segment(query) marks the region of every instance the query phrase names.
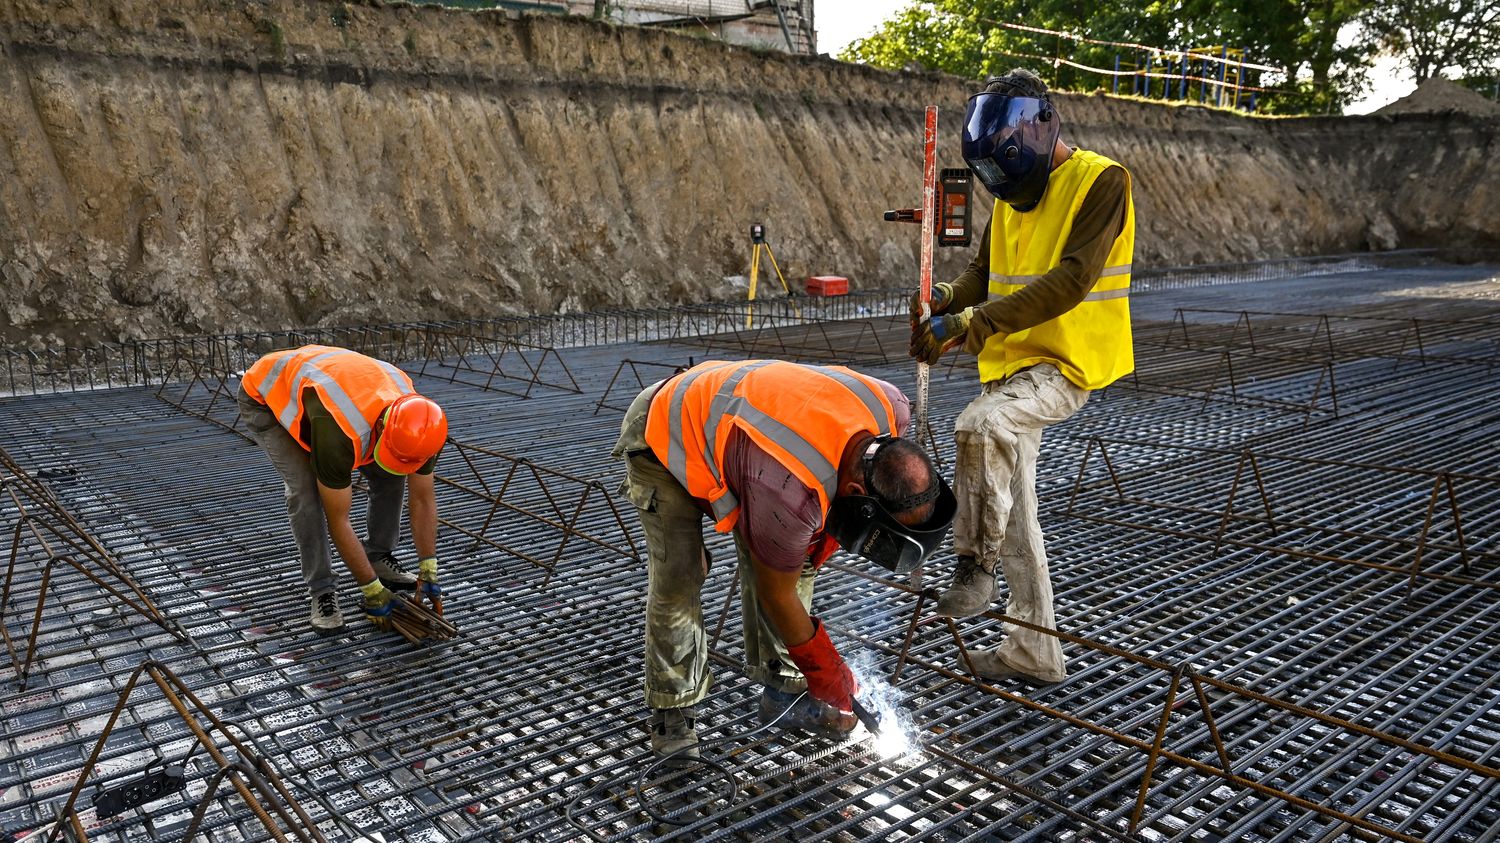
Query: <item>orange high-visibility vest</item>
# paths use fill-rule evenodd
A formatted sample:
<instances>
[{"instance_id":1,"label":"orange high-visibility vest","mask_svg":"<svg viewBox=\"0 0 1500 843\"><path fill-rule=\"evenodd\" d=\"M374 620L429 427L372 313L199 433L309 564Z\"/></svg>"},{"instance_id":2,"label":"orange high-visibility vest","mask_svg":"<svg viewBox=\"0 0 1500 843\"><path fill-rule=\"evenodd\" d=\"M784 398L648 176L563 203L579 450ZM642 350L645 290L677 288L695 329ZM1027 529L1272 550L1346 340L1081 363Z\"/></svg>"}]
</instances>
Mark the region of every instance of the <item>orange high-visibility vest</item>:
<instances>
[{"instance_id":1,"label":"orange high-visibility vest","mask_svg":"<svg viewBox=\"0 0 1500 843\"><path fill-rule=\"evenodd\" d=\"M999 381L1038 363L1053 363L1073 384L1088 390L1100 389L1134 370L1129 302L1135 230L1133 201L1128 190L1124 227L1113 243L1100 275L1078 306L1047 322L1010 334L997 333L988 338L978 356L980 382ZM1117 162L1087 150L1075 149L1070 157L1051 173L1042 201L1031 211L1022 213L997 200L992 218L989 292L991 300L1015 293L1039 279L1059 263L1075 218L1096 178Z\"/></svg>"},{"instance_id":2,"label":"orange high-visibility vest","mask_svg":"<svg viewBox=\"0 0 1500 843\"><path fill-rule=\"evenodd\" d=\"M818 495L825 518L837 488L839 463L849 439L862 432L874 435L894 433L896 415L879 382L841 366L812 366L765 360L732 362L712 361L702 363L664 383L652 400L647 417L646 442L658 459L693 497L707 502L718 532L729 532L739 517L739 501L723 480L725 447L731 431L739 429Z\"/></svg>"},{"instance_id":3,"label":"orange high-visibility vest","mask_svg":"<svg viewBox=\"0 0 1500 843\"><path fill-rule=\"evenodd\" d=\"M302 395L305 388L314 389L325 407L356 446L356 468L373 461L373 428L382 413L396 398L416 391L409 376L391 364L342 348L314 345L270 353L257 360L242 378L243 387L249 396L267 406L279 422L304 449L310 450L310 443L303 440L301 423L303 415Z\"/></svg>"}]
</instances>

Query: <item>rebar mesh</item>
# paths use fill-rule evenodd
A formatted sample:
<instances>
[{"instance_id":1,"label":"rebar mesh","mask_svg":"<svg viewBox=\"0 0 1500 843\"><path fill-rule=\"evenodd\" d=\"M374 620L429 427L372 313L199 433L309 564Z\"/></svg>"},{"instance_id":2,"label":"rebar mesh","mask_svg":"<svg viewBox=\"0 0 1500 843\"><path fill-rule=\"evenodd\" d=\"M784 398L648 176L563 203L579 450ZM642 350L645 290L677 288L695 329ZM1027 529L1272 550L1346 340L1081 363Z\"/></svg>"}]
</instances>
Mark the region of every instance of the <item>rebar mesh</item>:
<instances>
[{"instance_id":1,"label":"rebar mesh","mask_svg":"<svg viewBox=\"0 0 1500 843\"><path fill-rule=\"evenodd\" d=\"M0 446L103 546L191 641L106 608L101 590L82 577L53 584L27 689L1 693L0 827L14 833L42 827L76 781L126 678L148 657L168 665L220 718L240 725L330 840L355 840L351 825L389 840L1106 840L1327 840L1365 822L1398 839L1493 840L1499 835L1500 714L1499 490L1500 422L1492 357L1500 302L1388 300L1404 284L1490 277L1493 269L1431 267L1144 294L1136 298L1141 380L1173 388L1153 390L1122 380L1045 438L1039 488L1070 677L1055 687L979 686L967 675L953 634L970 648L995 644L1005 621L997 612L949 627L918 607L922 594L878 581L873 567L841 555L821 577L816 604L843 652L873 677L900 671L895 693L925 750L885 761L862 738L841 742L776 731L719 748L740 789L733 805L706 798L680 829L657 824L641 811L632 784L647 751L640 662L644 543L628 506L622 519L598 498L622 476L607 454L635 382L603 398L628 358L652 379L693 358L780 354L811 361L847 361L909 390L904 324L877 315L792 334L727 325L714 336L557 348L579 391L539 388L524 399L428 373L416 382L450 412L455 442L440 463L440 513L449 523L440 543L448 611L462 637L424 648L372 633L357 618L357 593L343 590L348 632L328 639L311 633L276 475L258 449L234 434L234 403L211 400L214 377L182 393L135 387L6 399L0 418ZM94 784L126 780L156 758L181 759L192 734L160 697L133 697L86 780L80 821L92 840L180 840L213 773L200 752L188 765L189 790L101 822L86 811ZM703 600L711 631L723 620L702 728L705 739L744 733L755 725L758 689L742 677L730 545L712 536L713 566ZM976 391L972 362L934 371L932 415L942 456L952 465L951 421ZM233 790L212 797L200 840L274 840ZM1356 316L1448 325L1422 338L1426 359L1384 352L1399 328L1370 330ZM1224 349L1266 366L1239 370L1235 390L1210 385ZM1308 401L1320 372L1337 382L1338 410ZM6 629L24 635L32 620L25 600L3 607ZM20 513L0 496L0 533L9 543ZM34 576L45 560L22 546L17 576ZM928 581L942 584L953 559L945 550L929 565ZM1255 348L1234 321L1240 308L1254 309ZM1288 351L1328 346L1322 320L1335 327L1332 354ZM424 353L414 344L403 362L420 372ZM1165 340L1188 325L1187 345Z\"/></svg>"}]
</instances>

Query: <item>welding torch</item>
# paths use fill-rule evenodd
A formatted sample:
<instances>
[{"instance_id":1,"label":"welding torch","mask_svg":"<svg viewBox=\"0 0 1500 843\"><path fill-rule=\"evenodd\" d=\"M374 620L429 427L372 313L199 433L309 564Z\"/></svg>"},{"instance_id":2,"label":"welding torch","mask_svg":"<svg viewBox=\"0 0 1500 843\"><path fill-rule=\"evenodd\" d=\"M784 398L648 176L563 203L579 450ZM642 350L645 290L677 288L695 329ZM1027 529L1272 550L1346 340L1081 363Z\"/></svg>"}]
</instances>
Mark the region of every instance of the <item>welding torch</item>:
<instances>
[{"instance_id":1,"label":"welding torch","mask_svg":"<svg viewBox=\"0 0 1500 843\"><path fill-rule=\"evenodd\" d=\"M880 722L878 717L862 705L857 698L851 697L851 704L853 712L858 719L866 728L872 736L878 736L880 733Z\"/></svg>"}]
</instances>

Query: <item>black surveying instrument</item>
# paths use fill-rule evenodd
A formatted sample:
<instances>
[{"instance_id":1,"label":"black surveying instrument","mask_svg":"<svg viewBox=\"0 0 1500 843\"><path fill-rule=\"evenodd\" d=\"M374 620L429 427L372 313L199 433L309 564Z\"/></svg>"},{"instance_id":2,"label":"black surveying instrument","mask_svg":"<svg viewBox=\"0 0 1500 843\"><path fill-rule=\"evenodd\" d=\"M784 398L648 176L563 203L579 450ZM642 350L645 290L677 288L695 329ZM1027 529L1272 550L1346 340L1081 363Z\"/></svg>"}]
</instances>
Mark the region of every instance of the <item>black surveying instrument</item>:
<instances>
[{"instance_id":1,"label":"black surveying instrument","mask_svg":"<svg viewBox=\"0 0 1500 843\"><path fill-rule=\"evenodd\" d=\"M766 240L764 223L753 223L750 227L752 246L746 317L746 328L751 328L753 317L753 303L756 299L761 253L764 250L788 299L795 297L780 269L770 245ZM800 310L793 304L793 309L800 315Z\"/></svg>"}]
</instances>

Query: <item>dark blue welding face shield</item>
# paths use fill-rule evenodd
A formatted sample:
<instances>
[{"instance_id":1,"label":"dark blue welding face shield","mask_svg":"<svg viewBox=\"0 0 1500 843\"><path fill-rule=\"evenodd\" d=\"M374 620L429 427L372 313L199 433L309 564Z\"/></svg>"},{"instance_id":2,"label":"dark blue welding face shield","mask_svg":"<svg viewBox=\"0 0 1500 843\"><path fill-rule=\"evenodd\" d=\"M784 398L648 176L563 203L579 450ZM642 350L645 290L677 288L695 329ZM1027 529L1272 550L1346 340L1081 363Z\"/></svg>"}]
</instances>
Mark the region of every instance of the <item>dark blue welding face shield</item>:
<instances>
[{"instance_id":1,"label":"dark blue welding face shield","mask_svg":"<svg viewBox=\"0 0 1500 843\"><path fill-rule=\"evenodd\" d=\"M969 97L967 106L962 141L962 156L975 175L996 198L1010 205L1018 212L1030 211L1039 203L1044 193L1052 166L1052 157L1060 132L1060 122L1050 102L1043 99L982 92Z\"/></svg>"},{"instance_id":2,"label":"dark blue welding face shield","mask_svg":"<svg viewBox=\"0 0 1500 843\"><path fill-rule=\"evenodd\" d=\"M950 487L940 476L936 476L936 483L926 491L900 500L889 500L877 495L841 495L832 502L828 520L828 531L843 549L872 561L895 574L905 574L916 568L940 546L956 513L956 499ZM866 489L873 491L870 473L875 453L893 437L879 436L872 440L862 458ZM914 525L903 524L895 516L928 503L933 503L932 512L924 522Z\"/></svg>"}]
</instances>

